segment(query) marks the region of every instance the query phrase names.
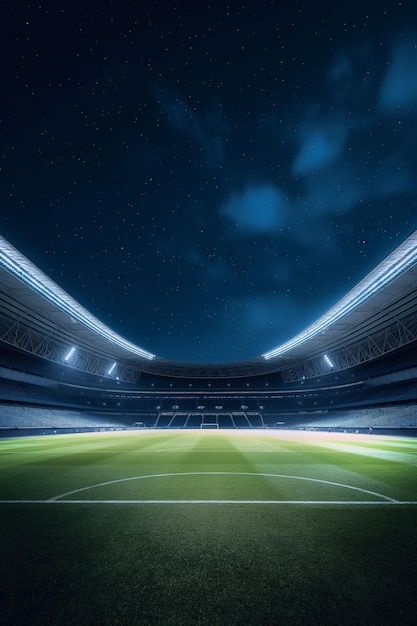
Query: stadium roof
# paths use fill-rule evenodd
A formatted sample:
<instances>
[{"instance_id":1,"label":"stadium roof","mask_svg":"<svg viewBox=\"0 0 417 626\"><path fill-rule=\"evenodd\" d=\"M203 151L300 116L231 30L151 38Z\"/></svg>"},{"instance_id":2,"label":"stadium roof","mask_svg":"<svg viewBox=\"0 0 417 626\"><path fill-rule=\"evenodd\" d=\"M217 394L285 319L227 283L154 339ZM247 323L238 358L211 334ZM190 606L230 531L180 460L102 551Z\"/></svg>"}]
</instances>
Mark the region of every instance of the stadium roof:
<instances>
[{"instance_id":1,"label":"stadium roof","mask_svg":"<svg viewBox=\"0 0 417 626\"><path fill-rule=\"evenodd\" d=\"M20 280L23 284L31 289L34 293L39 294L55 308L67 314L73 323L77 322L81 324L80 329L87 328L110 343L138 357L150 360L154 359L155 355L126 340L100 321L69 295L3 238L0 237L0 265L12 275Z\"/></svg>"},{"instance_id":2,"label":"stadium roof","mask_svg":"<svg viewBox=\"0 0 417 626\"><path fill-rule=\"evenodd\" d=\"M359 340L390 325L393 319L400 320L411 315L417 316L417 230L319 319L299 334L257 358L243 362L220 365L198 365L168 361L160 358L122 337L97 319L2 237L0 237L0 316L18 320L48 338L52 338L68 346L78 347L115 362L119 362L137 370L177 376L241 376L280 370L305 360Z\"/></svg>"}]
</instances>

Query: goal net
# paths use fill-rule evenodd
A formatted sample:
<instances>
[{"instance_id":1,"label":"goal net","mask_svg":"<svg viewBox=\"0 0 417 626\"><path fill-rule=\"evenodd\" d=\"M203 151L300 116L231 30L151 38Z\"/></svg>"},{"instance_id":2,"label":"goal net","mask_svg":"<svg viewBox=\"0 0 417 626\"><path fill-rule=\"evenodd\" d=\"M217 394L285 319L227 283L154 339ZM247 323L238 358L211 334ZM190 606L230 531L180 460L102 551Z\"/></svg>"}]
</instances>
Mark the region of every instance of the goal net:
<instances>
[{"instance_id":1,"label":"goal net","mask_svg":"<svg viewBox=\"0 0 417 626\"><path fill-rule=\"evenodd\" d=\"M219 428L219 424L217 423L201 423L200 428L201 429L217 429Z\"/></svg>"}]
</instances>

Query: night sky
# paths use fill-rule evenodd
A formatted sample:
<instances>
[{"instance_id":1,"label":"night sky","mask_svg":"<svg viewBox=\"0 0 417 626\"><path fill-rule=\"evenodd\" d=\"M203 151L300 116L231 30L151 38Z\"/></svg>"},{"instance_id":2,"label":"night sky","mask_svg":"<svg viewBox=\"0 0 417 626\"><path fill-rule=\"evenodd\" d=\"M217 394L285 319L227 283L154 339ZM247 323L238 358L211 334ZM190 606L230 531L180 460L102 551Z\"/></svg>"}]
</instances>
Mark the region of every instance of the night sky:
<instances>
[{"instance_id":1,"label":"night sky","mask_svg":"<svg viewBox=\"0 0 417 626\"><path fill-rule=\"evenodd\" d=\"M384 1L339 3L331 1L233 2L42 2L1 2L2 92L0 103L0 231L6 238L92 312L130 340L160 356L180 361L211 362L250 359L286 340L327 309L417 227L417 2Z\"/></svg>"}]
</instances>

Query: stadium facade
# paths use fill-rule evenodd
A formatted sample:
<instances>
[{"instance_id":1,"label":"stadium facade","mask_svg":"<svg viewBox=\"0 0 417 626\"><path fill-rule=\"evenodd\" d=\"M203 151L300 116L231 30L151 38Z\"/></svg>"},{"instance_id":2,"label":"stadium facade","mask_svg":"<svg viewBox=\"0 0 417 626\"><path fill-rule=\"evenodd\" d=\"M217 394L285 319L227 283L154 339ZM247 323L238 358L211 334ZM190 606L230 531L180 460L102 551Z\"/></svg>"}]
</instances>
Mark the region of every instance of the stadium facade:
<instances>
[{"instance_id":1,"label":"stadium facade","mask_svg":"<svg viewBox=\"0 0 417 626\"><path fill-rule=\"evenodd\" d=\"M197 365L168 361L127 340L99 321L0 236L0 425L5 431L14 428L84 428L141 426L166 428L227 427L372 428L408 429L410 433L417 430L417 230L318 320L293 338L252 360L221 365Z\"/></svg>"}]
</instances>

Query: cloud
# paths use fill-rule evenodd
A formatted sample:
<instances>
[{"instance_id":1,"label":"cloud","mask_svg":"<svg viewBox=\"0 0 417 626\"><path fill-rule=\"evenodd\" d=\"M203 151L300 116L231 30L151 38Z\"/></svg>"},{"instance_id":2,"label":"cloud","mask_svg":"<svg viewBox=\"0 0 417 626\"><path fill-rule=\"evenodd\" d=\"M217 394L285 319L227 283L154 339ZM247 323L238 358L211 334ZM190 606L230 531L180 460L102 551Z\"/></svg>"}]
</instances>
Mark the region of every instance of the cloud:
<instances>
[{"instance_id":1,"label":"cloud","mask_svg":"<svg viewBox=\"0 0 417 626\"><path fill-rule=\"evenodd\" d=\"M342 210L349 210L360 201L363 196L366 183L363 182L354 166L343 165L333 166L320 173L320 175L306 179L306 182L302 196L303 204L307 207L309 212L312 217L318 216Z\"/></svg>"},{"instance_id":2,"label":"cloud","mask_svg":"<svg viewBox=\"0 0 417 626\"><path fill-rule=\"evenodd\" d=\"M412 176L408 168L403 165L400 155L392 155L363 171L360 164L354 162L335 164L318 175L305 180L304 191L301 196L303 205L307 208L311 219L333 213L349 211L362 202L396 196L412 191L415 187Z\"/></svg>"},{"instance_id":3,"label":"cloud","mask_svg":"<svg viewBox=\"0 0 417 626\"><path fill-rule=\"evenodd\" d=\"M346 131L344 123L340 120L336 121L330 121L322 125L310 126L307 130L300 130L302 139L299 151L295 159L293 167L293 173L297 175L302 174L306 174L321 169L334 161L342 153L346 139Z\"/></svg>"},{"instance_id":4,"label":"cloud","mask_svg":"<svg viewBox=\"0 0 417 626\"><path fill-rule=\"evenodd\" d=\"M323 83L314 93L312 99L293 113L293 122L289 128L281 128L279 137L285 138L275 170L276 178L270 177L264 185L249 182L258 179L260 173L249 168L245 171L247 184L240 191L232 193L219 206L230 240L237 235L255 238L259 235L268 235L274 250L281 250L283 244L290 242L304 248L314 245L321 251L320 240L337 241L337 232L354 218L348 214L358 212L369 206L375 211L384 212L392 199L415 192L414 121L408 120L393 131L391 122L377 105L379 95L385 107L395 100L388 86L397 80L399 93L395 97L404 103L416 102L417 115L417 46L401 46L396 49L390 66L386 72L382 89L378 79L381 60L373 46L367 44L339 54L331 65ZM271 134L271 150L276 149L276 135ZM294 127L298 143L293 151ZM230 229L231 222L236 226Z\"/></svg>"},{"instance_id":5,"label":"cloud","mask_svg":"<svg viewBox=\"0 0 417 626\"><path fill-rule=\"evenodd\" d=\"M249 299L246 304L246 322L251 329L256 329L269 326L273 324L279 324L288 313L290 310L292 313L292 301L288 298L280 296L261 296Z\"/></svg>"},{"instance_id":6,"label":"cloud","mask_svg":"<svg viewBox=\"0 0 417 626\"><path fill-rule=\"evenodd\" d=\"M267 234L275 237L280 235L293 240L304 246L315 245L325 237L331 242L332 229L326 220L328 216L347 213L364 203L398 196L414 191L416 186L411 171L403 162L400 154L394 154L364 169L361 165L353 160L334 163L313 175L303 177L298 191L284 196L281 190L272 184L248 187L240 194L233 193L220 209L221 214L236 225L239 234L255 237L260 234ZM205 270L216 278L222 278L224 274L223 263L206 263ZM273 278L280 283L278 275Z\"/></svg>"},{"instance_id":7,"label":"cloud","mask_svg":"<svg viewBox=\"0 0 417 626\"><path fill-rule=\"evenodd\" d=\"M392 58L383 80L380 91L379 98L379 108L386 112L392 112L409 107L413 108L417 107L417 43L414 41L408 45L403 43L397 46L393 53Z\"/></svg>"},{"instance_id":8,"label":"cloud","mask_svg":"<svg viewBox=\"0 0 417 626\"><path fill-rule=\"evenodd\" d=\"M329 76L330 80L336 82L340 82L348 80L353 77L353 68L352 61L349 57L345 52L340 52L336 57L333 64L330 69Z\"/></svg>"},{"instance_id":9,"label":"cloud","mask_svg":"<svg viewBox=\"0 0 417 626\"><path fill-rule=\"evenodd\" d=\"M157 88L158 105L165 118L170 126L177 131L190 139L204 153L206 164L211 167L216 167L222 163L223 159L223 151L224 135L227 130L225 121L222 113L220 107L213 107L204 113L197 113L181 96L166 88Z\"/></svg>"},{"instance_id":10,"label":"cloud","mask_svg":"<svg viewBox=\"0 0 417 626\"><path fill-rule=\"evenodd\" d=\"M228 200L222 206L220 212L235 223L237 227L244 231L251 233L265 233L274 231L285 223L286 219L286 198L280 189L274 185L270 184L265 184L261 185L248 186L242 193L232 193Z\"/></svg>"}]
</instances>

